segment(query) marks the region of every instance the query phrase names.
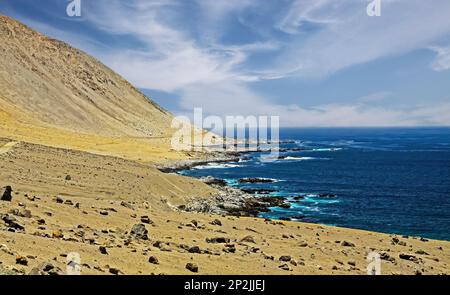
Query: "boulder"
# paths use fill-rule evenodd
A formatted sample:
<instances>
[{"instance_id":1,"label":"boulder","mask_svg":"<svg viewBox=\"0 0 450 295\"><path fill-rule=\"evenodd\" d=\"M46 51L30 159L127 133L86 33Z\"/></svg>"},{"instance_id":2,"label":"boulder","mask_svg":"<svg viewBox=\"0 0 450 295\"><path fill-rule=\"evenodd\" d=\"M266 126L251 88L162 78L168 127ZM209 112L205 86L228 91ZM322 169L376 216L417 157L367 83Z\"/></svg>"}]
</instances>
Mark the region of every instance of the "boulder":
<instances>
[{"instance_id":1,"label":"boulder","mask_svg":"<svg viewBox=\"0 0 450 295\"><path fill-rule=\"evenodd\" d=\"M12 194L11 196L12 191L12 187L10 186L6 186L4 189L4 191L1 198L1 201L6 201L11 202L12 200Z\"/></svg>"},{"instance_id":2,"label":"boulder","mask_svg":"<svg viewBox=\"0 0 450 295\"><path fill-rule=\"evenodd\" d=\"M223 243L225 244L230 242L230 239L229 238L221 237L217 237L213 238L207 238L206 241L208 243Z\"/></svg>"},{"instance_id":3,"label":"boulder","mask_svg":"<svg viewBox=\"0 0 450 295\"><path fill-rule=\"evenodd\" d=\"M132 228L130 233L137 239L148 240L148 231L145 226L144 224L135 224Z\"/></svg>"},{"instance_id":4,"label":"boulder","mask_svg":"<svg viewBox=\"0 0 450 295\"><path fill-rule=\"evenodd\" d=\"M186 265L186 269L187 269L192 272L197 273L198 271L198 266L196 264L192 263L187 263Z\"/></svg>"}]
</instances>

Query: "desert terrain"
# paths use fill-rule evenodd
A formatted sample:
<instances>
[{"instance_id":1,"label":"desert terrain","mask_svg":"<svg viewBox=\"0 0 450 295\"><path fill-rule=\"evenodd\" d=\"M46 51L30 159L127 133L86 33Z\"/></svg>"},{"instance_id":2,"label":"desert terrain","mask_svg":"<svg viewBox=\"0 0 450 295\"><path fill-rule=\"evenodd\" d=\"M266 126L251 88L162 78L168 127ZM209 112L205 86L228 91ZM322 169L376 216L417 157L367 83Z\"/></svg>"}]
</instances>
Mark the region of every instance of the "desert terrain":
<instances>
[{"instance_id":1,"label":"desert terrain","mask_svg":"<svg viewBox=\"0 0 450 295\"><path fill-rule=\"evenodd\" d=\"M170 146L172 115L159 107L119 76L91 57L59 41L50 39L9 18L0 15L0 196L5 200L0 201L0 274L66 274L67 256L71 253L80 253L81 274L367 274L367 254L374 251L381 255L381 274L450 274L450 242L400 236L305 223L184 211L192 202L207 201L222 193L218 187L205 184L200 180L160 171L157 166L206 157L202 154L173 151Z\"/></svg>"}]
</instances>

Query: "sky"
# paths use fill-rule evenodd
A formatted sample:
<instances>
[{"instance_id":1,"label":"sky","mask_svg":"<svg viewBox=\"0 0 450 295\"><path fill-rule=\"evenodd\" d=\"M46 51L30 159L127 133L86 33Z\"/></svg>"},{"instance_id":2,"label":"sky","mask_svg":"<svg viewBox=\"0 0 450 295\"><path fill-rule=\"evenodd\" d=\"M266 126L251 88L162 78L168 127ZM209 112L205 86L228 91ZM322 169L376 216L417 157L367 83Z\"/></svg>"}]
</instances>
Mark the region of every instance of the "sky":
<instances>
[{"instance_id":1,"label":"sky","mask_svg":"<svg viewBox=\"0 0 450 295\"><path fill-rule=\"evenodd\" d=\"M74 0L0 0L0 13L10 16L49 36L62 40L92 55L124 77L158 103L176 115L192 115L194 107L202 107L205 115L261 115L280 116L280 124L285 127L394 126L425 126L450 125L450 0L380 0L380 16L369 16L366 7L375 0L113 0L81 0L81 16L68 16L66 8Z\"/></svg>"}]
</instances>

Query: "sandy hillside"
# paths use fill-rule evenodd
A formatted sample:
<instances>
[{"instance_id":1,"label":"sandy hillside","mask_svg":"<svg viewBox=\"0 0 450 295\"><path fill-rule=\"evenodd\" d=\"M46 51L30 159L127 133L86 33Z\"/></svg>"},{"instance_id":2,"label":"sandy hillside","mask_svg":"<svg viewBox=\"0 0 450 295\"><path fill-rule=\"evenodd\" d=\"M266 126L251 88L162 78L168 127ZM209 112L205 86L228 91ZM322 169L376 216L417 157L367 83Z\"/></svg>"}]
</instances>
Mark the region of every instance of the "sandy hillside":
<instances>
[{"instance_id":1,"label":"sandy hillside","mask_svg":"<svg viewBox=\"0 0 450 295\"><path fill-rule=\"evenodd\" d=\"M198 267L198 274L365 274L367 265L366 258L368 252L377 251L382 256L381 267L383 274L449 274L450 243L409 237L396 236L303 223L271 221L255 218L242 218L177 211L175 207L189 201L193 197L208 198L212 191L205 185L198 185L193 179L172 175L160 175L151 167L132 161L80 152L46 147L27 143L17 143L5 148L0 157L0 185L12 185L12 202L0 202L0 270L16 273L44 272L45 265L49 264L54 268L46 272L65 271L67 253L78 252L81 256L82 274L106 274L118 272L122 274L193 274L185 267L190 262ZM148 232L147 239L131 231L135 224L142 224ZM0 144L4 146L10 141L3 139Z\"/></svg>"}]
</instances>

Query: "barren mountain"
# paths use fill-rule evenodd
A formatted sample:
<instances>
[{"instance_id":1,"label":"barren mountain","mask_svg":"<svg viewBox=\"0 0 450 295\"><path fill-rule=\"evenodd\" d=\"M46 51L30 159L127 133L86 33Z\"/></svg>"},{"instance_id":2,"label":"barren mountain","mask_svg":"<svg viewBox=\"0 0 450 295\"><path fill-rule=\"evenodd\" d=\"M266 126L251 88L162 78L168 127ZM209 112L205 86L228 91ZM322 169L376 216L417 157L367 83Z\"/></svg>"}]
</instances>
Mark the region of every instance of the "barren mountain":
<instances>
[{"instance_id":1,"label":"barren mountain","mask_svg":"<svg viewBox=\"0 0 450 295\"><path fill-rule=\"evenodd\" d=\"M131 136L136 137L165 136L170 133L170 124L172 116L150 100L121 77L95 59L63 42L49 38L8 17L0 16L0 97L27 112L42 122L76 131L100 135L113 136Z\"/></svg>"}]
</instances>

